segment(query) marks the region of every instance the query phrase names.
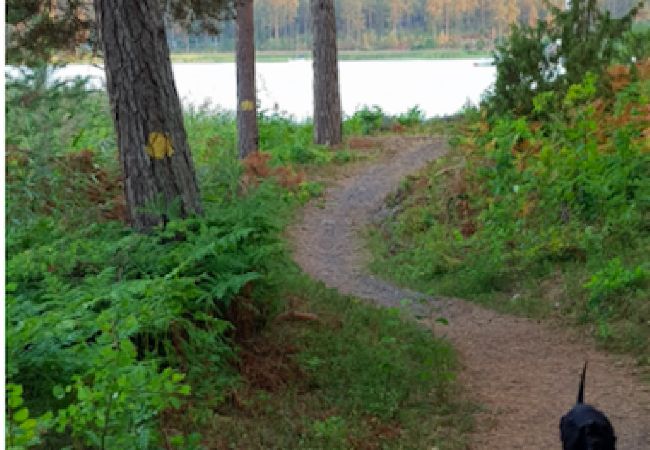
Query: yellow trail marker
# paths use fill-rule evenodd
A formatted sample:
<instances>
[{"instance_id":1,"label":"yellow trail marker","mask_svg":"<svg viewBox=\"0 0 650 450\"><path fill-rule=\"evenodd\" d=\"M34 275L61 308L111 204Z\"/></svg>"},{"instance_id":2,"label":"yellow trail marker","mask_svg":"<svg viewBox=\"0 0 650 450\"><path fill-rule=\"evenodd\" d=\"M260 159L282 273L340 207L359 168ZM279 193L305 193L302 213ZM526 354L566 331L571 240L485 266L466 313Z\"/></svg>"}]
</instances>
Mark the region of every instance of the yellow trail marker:
<instances>
[{"instance_id":1,"label":"yellow trail marker","mask_svg":"<svg viewBox=\"0 0 650 450\"><path fill-rule=\"evenodd\" d=\"M251 111L255 109L255 104L253 101L249 100L243 100L240 105L242 111Z\"/></svg>"},{"instance_id":2,"label":"yellow trail marker","mask_svg":"<svg viewBox=\"0 0 650 450\"><path fill-rule=\"evenodd\" d=\"M151 157L155 159L162 159L166 157L170 157L173 155L174 151L171 139L166 133L158 132L151 132L148 139L148 143L145 148L146 153Z\"/></svg>"}]
</instances>

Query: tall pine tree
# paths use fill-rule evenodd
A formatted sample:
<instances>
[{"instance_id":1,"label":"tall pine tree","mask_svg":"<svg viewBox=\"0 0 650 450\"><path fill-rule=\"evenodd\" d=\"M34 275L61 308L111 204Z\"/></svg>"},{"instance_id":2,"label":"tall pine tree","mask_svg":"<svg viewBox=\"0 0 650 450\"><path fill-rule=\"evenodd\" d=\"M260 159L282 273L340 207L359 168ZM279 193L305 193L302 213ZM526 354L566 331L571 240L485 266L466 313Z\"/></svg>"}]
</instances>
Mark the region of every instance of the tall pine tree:
<instances>
[{"instance_id":1,"label":"tall pine tree","mask_svg":"<svg viewBox=\"0 0 650 450\"><path fill-rule=\"evenodd\" d=\"M313 65L314 79L313 83L314 97L314 143L330 146L340 144L342 140L342 116L339 89L339 78L336 33L336 19L333 0L311 0L311 5L313 41Z\"/></svg>"},{"instance_id":2,"label":"tall pine tree","mask_svg":"<svg viewBox=\"0 0 650 450\"><path fill-rule=\"evenodd\" d=\"M165 32L162 12L158 0L94 0L96 16L104 57L108 92L118 141L119 153L124 179L124 190L130 221L136 229L147 229L168 219L169 212L173 207L183 216L201 213L201 203L194 168L184 127L181 105L175 86Z\"/></svg>"},{"instance_id":3,"label":"tall pine tree","mask_svg":"<svg viewBox=\"0 0 650 450\"><path fill-rule=\"evenodd\" d=\"M255 58L254 27L253 0L237 0L236 11L236 25L237 29L236 48L237 94L238 103L237 112L238 145L240 158L244 158L250 154L258 150L258 143L259 139L256 109Z\"/></svg>"}]
</instances>

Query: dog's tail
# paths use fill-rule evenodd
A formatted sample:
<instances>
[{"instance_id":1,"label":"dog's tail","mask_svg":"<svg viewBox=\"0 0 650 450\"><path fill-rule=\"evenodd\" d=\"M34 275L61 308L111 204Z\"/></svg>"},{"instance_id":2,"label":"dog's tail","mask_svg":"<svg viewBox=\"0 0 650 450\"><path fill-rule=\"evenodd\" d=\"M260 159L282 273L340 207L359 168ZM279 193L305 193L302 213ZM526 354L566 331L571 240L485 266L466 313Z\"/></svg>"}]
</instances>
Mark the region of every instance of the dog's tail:
<instances>
[{"instance_id":1,"label":"dog's tail","mask_svg":"<svg viewBox=\"0 0 650 450\"><path fill-rule=\"evenodd\" d=\"M578 394L577 399L577 404L581 404L584 403L584 388L586 375L587 365L587 361L585 361L582 372L581 377Z\"/></svg>"}]
</instances>

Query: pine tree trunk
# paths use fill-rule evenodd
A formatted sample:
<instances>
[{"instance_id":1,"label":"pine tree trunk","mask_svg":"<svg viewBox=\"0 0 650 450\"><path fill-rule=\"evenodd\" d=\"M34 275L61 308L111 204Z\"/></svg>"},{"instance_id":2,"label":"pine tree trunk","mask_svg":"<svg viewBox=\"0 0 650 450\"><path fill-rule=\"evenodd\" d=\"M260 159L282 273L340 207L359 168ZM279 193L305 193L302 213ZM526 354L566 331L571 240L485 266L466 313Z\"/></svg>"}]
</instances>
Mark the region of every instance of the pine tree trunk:
<instances>
[{"instance_id":1,"label":"pine tree trunk","mask_svg":"<svg viewBox=\"0 0 650 450\"><path fill-rule=\"evenodd\" d=\"M239 157L243 158L258 150L259 140L256 109L255 60L254 25L254 9L253 0L237 0L236 60L237 74L237 94L238 98L237 121Z\"/></svg>"},{"instance_id":2,"label":"pine tree trunk","mask_svg":"<svg viewBox=\"0 0 650 450\"><path fill-rule=\"evenodd\" d=\"M159 0L94 0L97 21L103 48L108 92L118 141L120 160L123 172L125 197L130 220L135 229L145 230L169 219L170 211L175 210L182 216L201 213L200 198L193 164L183 123L182 109L175 86Z\"/></svg>"},{"instance_id":3,"label":"pine tree trunk","mask_svg":"<svg viewBox=\"0 0 650 450\"><path fill-rule=\"evenodd\" d=\"M316 144L327 145L336 145L341 143L342 137L342 118L339 85L336 32L336 21L333 0L311 0L313 28L314 115L314 139Z\"/></svg>"}]
</instances>

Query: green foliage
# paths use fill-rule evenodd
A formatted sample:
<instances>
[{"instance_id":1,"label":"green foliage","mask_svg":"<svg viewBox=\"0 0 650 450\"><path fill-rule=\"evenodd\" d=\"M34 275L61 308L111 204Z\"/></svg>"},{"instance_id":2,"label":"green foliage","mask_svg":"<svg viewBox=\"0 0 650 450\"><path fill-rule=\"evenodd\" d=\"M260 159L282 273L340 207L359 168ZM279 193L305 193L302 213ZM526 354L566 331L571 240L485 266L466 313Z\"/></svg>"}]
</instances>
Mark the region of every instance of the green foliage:
<instances>
[{"instance_id":1,"label":"green foliage","mask_svg":"<svg viewBox=\"0 0 650 450\"><path fill-rule=\"evenodd\" d=\"M633 26L632 30L625 32L622 38L622 42L615 50L615 61L622 64L627 64L631 61L636 60L640 61L646 58L650 57L650 26L646 25Z\"/></svg>"},{"instance_id":2,"label":"green foliage","mask_svg":"<svg viewBox=\"0 0 650 450\"><path fill-rule=\"evenodd\" d=\"M284 198L291 200L295 199L299 204L304 205L310 200L314 198L320 197L323 193L325 188L323 184L318 182L311 182L307 181L299 184L297 190L289 191L284 194Z\"/></svg>"},{"instance_id":3,"label":"green foliage","mask_svg":"<svg viewBox=\"0 0 650 450\"><path fill-rule=\"evenodd\" d=\"M397 122L401 125L406 127L410 127L422 124L426 118L424 112L416 105L408 110L406 113L401 114L396 117Z\"/></svg>"},{"instance_id":4,"label":"green foliage","mask_svg":"<svg viewBox=\"0 0 650 450\"><path fill-rule=\"evenodd\" d=\"M608 262L605 267L594 274L589 282L584 285L590 291L590 301L592 308L597 308L606 300L616 294L624 290L635 286L644 281L648 274L641 265L633 270L626 269L619 258L614 258Z\"/></svg>"},{"instance_id":5,"label":"green foliage","mask_svg":"<svg viewBox=\"0 0 650 450\"><path fill-rule=\"evenodd\" d=\"M13 64L38 64L49 60L56 50L72 50L80 41L80 36L90 28L91 24L88 3L81 0L68 0L64 9L59 7L61 3L48 0L8 0L6 4L6 20L7 60Z\"/></svg>"},{"instance_id":6,"label":"green foliage","mask_svg":"<svg viewBox=\"0 0 650 450\"><path fill-rule=\"evenodd\" d=\"M89 362L91 369L84 375L73 375L72 384L65 387L55 386L53 392L55 397L62 399L69 393L72 398L68 406L59 410L55 420L56 431L72 437L74 442L82 445L86 448L150 449L160 440L156 429L156 418L159 412L171 407L178 408L181 403L180 396L190 394L189 386L179 384L185 376L169 368L159 371L155 364L137 363L137 350L130 340L124 339L115 343L108 329L98 340L98 345L91 357L97 360ZM102 345L101 339L107 340Z\"/></svg>"},{"instance_id":7,"label":"green foliage","mask_svg":"<svg viewBox=\"0 0 650 450\"><path fill-rule=\"evenodd\" d=\"M5 424L5 444L7 450L22 450L42 443L40 436L44 433L51 427L52 413L48 412L38 418L34 418L30 417L29 409L24 406L22 385L8 383L5 387L5 411L6 415Z\"/></svg>"},{"instance_id":8,"label":"green foliage","mask_svg":"<svg viewBox=\"0 0 650 450\"><path fill-rule=\"evenodd\" d=\"M485 101L491 112L498 114L527 114L533 111L533 99L537 94L552 91L561 97L571 85L580 83L585 73L590 72L596 75L600 88L606 88L608 82L605 72L606 67L618 57L626 47L624 43L632 44L636 38L629 34L633 19L640 7L635 7L621 19L612 19L609 12L599 11L596 0L581 0L571 2L571 8L565 11L555 7L551 7L552 21L539 20L535 27L525 25L513 25L510 36L498 46L495 55L497 78L493 91ZM625 62L630 63L629 57Z\"/></svg>"},{"instance_id":9,"label":"green foliage","mask_svg":"<svg viewBox=\"0 0 650 450\"><path fill-rule=\"evenodd\" d=\"M341 417L337 416L331 416L326 419L314 421L312 426L315 437L324 445L332 449L346 449L348 432L345 420Z\"/></svg>"},{"instance_id":10,"label":"green foliage","mask_svg":"<svg viewBox=\"0 0 650 450\"><path fill-rule=\"evenodd\" d=\"M223 181L224 185L237 185L241 169L236 159L236 122L234 114L204 107L190 110L186 115L186 125L188 129L188 136L194 157L199 163L198 169L211 173L211 177L206 177L209 183L215 181L214 177L224 177ZM313 125L309 122L299 123L275 113L262 112L258 116L258 123L260 143L260 151L271 153L271 165L320 165L339 161L346 162L350 155L343 150L333 150L313 144ZM213 165L220 160L219 170L215 172Z\"/></svg>"},{"instance_id":11,"label":"green foliage","mask_svg":"<svg viewBox=\"0 0 650 450\"><path fill-rule=\"evenodd\" d=\"M645 281L650 238L647 225L650 212L650 150L646 136L647 120L643 114L650 100L648 80L632 80L609 100L601 92L596 75L588 71L580 83L572 84L562 93L550 90L532 98L538 121L525 116L468 117L463 133L454 138L456 148L450 157L433 165L416 183L407 183L396 196L395 208L402 212L376 231L373 240L382 258L372 266L381 273L420 289L480 299L501 310L530 314L548 314L555 310L579 323L593 324L593 332L611 347L633 352L643 361L648 355L650 309ZM553 292L563 292L565 297L546 299L551 294L540 287L541 279L553 284Z\"/></svg>"},{"instance_id":12,"label":"green foliage","mask_svg":"<svg viewBox=\"0 0 650 450\"><path fill-rule=\"evenodd\" d=\"M324 147L313 144L313 125L309 123L303 125L297 124L288 118L276 114L260 116L259 124L260 136L260 150L265 151L270 151L274 164L323 164L331 161L334 153Z\"/></svg>"},{"instance_id":13,"label":"green foliage","mask_svg":"<svg viewBox=\"0 0 650 450\"><path fill-rule=\"evenodd\" d=\"M580 82L584 73L589 70L600 76L612 60L615 54L616 45L620 40L623 34L631 28L633 20L643 3L639 3L620 19L612 19L610 13L600 10L596 0L571 1L571 8L566 11L554 10L554 17L560 30L560 37L562 41L562 49L560 54L566 58L567 80L568 85Z\"/></svg>"},{"instance_id":14,"label":"green foliage","mask_svg":"<svg viewBox=\"0 0 650 450\"><path fill-rule=\"evenodd\" d=\"M399 309L366 311L356 305L345 308L346 325L341 330L333 329L312 335L308 350L302 356L302 360L317 384L328 390L327 396L335 407L375 416L385 419L392 418L414 396L422 395L429 389L434 389L441 395L453 378L454 359L450 348L440 343L432 344L426 330L407 325ZM369 324L373 325L371 333L360 333L359 329L365 329ZM353 347L348 342L357 342ZM348 350L344 352L339 350L344 347Z\"/></svg>"},{"instance_id":15,"label":"green foliage","mask_svg":"<svg viewBox=\"0 0 650 450\"><path fill-rule=\"evenodd\" d=\"M267 264L280 250L275 236L279 226L271 214L281 210L275 190L268 185L256 196L211 209L203 219L174 221L148 235L135 234L115 224L92 226L75 232L58 230L51 221L40 230L38 244L14 232L8 238L7 280L16 285L15 293L7 301L7 333L8 377L28 387L26 398L36 411L55 409L61 404L49 394L58 386L67 386L73 395L62 400L68 404L59 415L61 433L65 424L89 448L100 447L97 440L116 443L111 448L146 448L146 442L155 442L156 414L170 406L178 407L178 400L171 393L183 393L176 372L158 370L157 359L186 371L192 384L205 387L216 400L236 379L227 362L233 353L228 334L233 327L226 319L230 305L245 285L254 282L259 290L270 285L264 280ZM209 386L199 381L212 372ZM137 435L144 440L126 444Z\"/></svg>"},{"instance_id":16,"label":"green foliage","mask_svg":"<svg viewBox=\"0 0 650 450\"><path fill-rule=\"evenodd\" d=\"M587 303L588 312L595 317L598 327L598 333L601 338L607 338L611 337L612 332L607 320L611 318L617 308L620 309L623 305L615 305L623 299L617 299L617 297L629 290L642 285L648 278L649 271L642 266L638 266L633 270L629 270L624 266L619 258L614 258L607 263L604 268L596 272L584 286L589 291L589 295Z\"/></svg>"},{"instance_id":17,"label":"green foliage","mask_svg":"<svg viewBox=\"0 0 650 450\"><path fill-rule=\"evenodd\" d=\"M369 135L380 131L387 119L383 111L379 106L376 105L371 108L366 106L359 110L350 118L348 127L350 128L351 134Z\"/></svg>"},{"instance_id":18,"label":"green foliage","mask_svg":"<svg viewBox=\"0 0 650 450\"><path fill-rule=\"evenodd\" d=\"M597 112L591 102L596 95L596 77L588 73L582 83L570 86L561 103L568 113L548 122L541 128L534 132L525 118L497 120L491 132L483 138L486 145L485 156L494 163L482 168L479 173L486 183L489 206L482 214L481 220L487 229L496 226L491 232L498 232L504 225L510 228L506 238L513 238L532 227L536 235L525 236L531 240L516 247L516 252L527 261L549 257L562 258L573 248L596 253L607 241L623 242L643 228L644 217L649 206L647 199L648 185L646 181L650 168L646 145L640 134L639 122L631 121L608 131L603 130L605 118ZM546 214L527 217L522 212L533 204ZM539 153L529 154L526 149L539 148ZM622 93L618 101L625 101L626 94Z\"/></svg>"},{"instance_id":19,"label":"green foliage","mask_svg":"<svg viewBox=\"0 0 650 450\"><path fill-rule=\"evenodd\" d=\"M344 124L344 129L346 134L361 135L372 135L381 132L392 131L397 127L413 129L426 123L426 119L422 110L416 105L404 113L394 116L388 115L377 105L370 107L366 105L354 113Z\"/></svg>"},{"instance_id":20,"label":"green foliage","mask_svg":"<svg viewBox=\"0 0 650 450\"><path fill-rule=\"evenodd\" d=\"M79 78L67 83L53 81L53 68L42 66L31 70L25 70L6 80L6 138L7 160L6 209L8 222L18 227L28 226L42 214L46 213L65 221L64 215L77 217L81 221L97 221L96 210L82 193L102 186L99 180L71 167L70 155L91 148L94 160L87 169L93 169L92 163L100 165L112 176L116 176L114 131L110 119L108 102L104 94L87 90L87 79Z\"/></svg>"},{"instance_id":21,"label":"green foliage","mask_svg":"<svg viewBox=\"0 0 650 450\"><path fill-rule=\"evenodd\" d=\"M544 57L544 38L548 33L546 22L540 22L536 29L525 25L512 27L510 36L501 46L497 47L495 58L497 77L493 92L487 97L486 102L493 111L500 113L511 111L516 114L525 113L531 109L531 101L536 92L541 92L549 90L552 84L545 76L540 67L548 66Z\"/></svg>"}]
</instances>

